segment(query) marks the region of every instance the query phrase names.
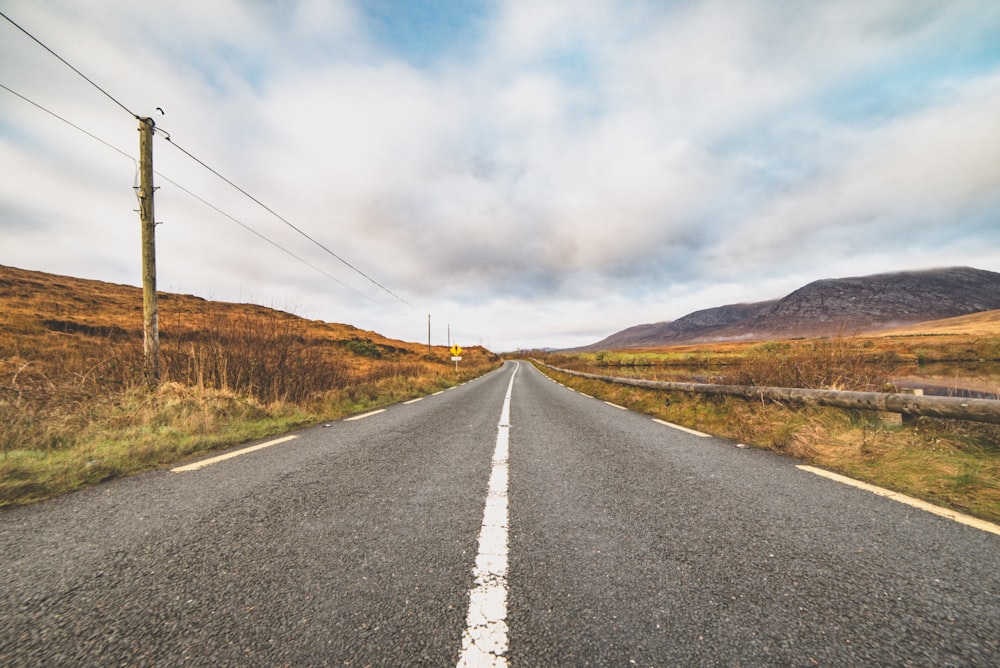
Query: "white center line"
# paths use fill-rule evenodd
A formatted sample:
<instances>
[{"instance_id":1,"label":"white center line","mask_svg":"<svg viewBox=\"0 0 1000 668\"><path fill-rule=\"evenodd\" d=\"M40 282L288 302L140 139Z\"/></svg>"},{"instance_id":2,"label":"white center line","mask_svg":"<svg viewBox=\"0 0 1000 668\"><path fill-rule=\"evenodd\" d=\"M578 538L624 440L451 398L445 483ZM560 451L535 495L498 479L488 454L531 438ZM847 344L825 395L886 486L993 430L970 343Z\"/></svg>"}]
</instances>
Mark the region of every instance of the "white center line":
<instances>
[{"instance_id":1,"label":"white center line","mask_svg":"<svg viewBox=\"0 0 1000 668\"><path fill-rule=\"evenodd\" d=\"M514 379L520 364L516 362L505 397L500 418L482 524L479 537L479 546L474 573L476 584L470 591L467 627L463 634L463 647L457 667L507 666L508 630L506 622L507 600L508 532L508 470L510 407Z\"/></svg>"},{"instance_id":2,"label":"white center line","mask_svg":"<svg viewBox=\"0 0 1000 668\"><path fill-rule=\"evenodd\" d=\"M213 464L256 451L287 441L298 438L295 434L235 451L214 457L171 469L171 471L176 473L194 471Z\"/></svg>"}]
</instances>

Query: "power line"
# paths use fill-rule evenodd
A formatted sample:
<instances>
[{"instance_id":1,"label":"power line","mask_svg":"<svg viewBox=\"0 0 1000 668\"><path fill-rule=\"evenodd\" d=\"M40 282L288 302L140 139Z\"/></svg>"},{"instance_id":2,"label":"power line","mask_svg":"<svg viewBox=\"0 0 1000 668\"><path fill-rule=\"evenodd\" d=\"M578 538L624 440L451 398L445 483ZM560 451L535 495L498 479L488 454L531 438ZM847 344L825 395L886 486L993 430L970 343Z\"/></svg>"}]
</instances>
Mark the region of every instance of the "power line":
<instances>
[{"instance_id":1,"label":"power line","mask_svg":"<svg viewBox=\"0 0 1000 668\"><path fill-rule=\"evenodd\" d=\"M271 245L351 291L356 293L377 304L371 297L343 282L307 261L239 220L161 173L157 171L158 176L200 202L226 217Z\"/></svg>"},{"instance_id":2,"label":"power line","mask_svg":"<svg viewBox=\"0 0 1000 668\"><path fill-rule=\"evenodd\" d=\"M97 141L128 158L134 162L137 162L135 157L102 139L34 101L13 90L0 82L0 87L24 101L30 104Z\"/></svg>"},{"instance_id":3,"label":"power line","mask_svg":"<svg viewBox=\"0 0 1000 668\"><path fill-rule=\"evenodd\" d=\"M349 268L401 302L412 308L416 308L407 301L340 256L258 199L197 157L173 141L169 133L163 131L166 140L177 149L260 206L288 226Z\"/></svg>"},{"instance_id":4,"label":"power line","mask_svg":"<svg viewBox=\"0 0 1000 668\"><path fill-rule=\"evenodd\" d=\"M250 199L343 264L396 299L414 309L413 305L361 270L353 265L269 207L258 199L197 157L172 140L169 132L161 130L168 142L190 158ZM112 101L136 119L142 120L140 116L134 112L29 32L1 11L1 16L102 93Z\"/></svg>"},{"instance_id":5,"label":"power line","mask_svg":"<svg viewBox=\"0 0 1000 668\"><path fill-rule=\"evenodd\" d=\"M343 287L356 293L375 303L378 303L368 295L345 283L304 259L206 200L162 173L155 170L156 175L205 205L231 220L253 234L295 259L337 283ZM0 83L0 87L8 92L84 134L98 142L138 164L133 156L53 111L15 91L2 83Z\"/></svg>"},{"instance_id":6,"label":"power line","mask_svg":"<svg viewBox=\"0 0 1000 668\"><path fill-rule=\"evenodd\" d=\"M15 27L51 54L112 101L136 119L140 117L121 102L67 61L45 44L21 26L14 21L4 13L0 11L0 15Z\"/></svg>"}]
</instances>

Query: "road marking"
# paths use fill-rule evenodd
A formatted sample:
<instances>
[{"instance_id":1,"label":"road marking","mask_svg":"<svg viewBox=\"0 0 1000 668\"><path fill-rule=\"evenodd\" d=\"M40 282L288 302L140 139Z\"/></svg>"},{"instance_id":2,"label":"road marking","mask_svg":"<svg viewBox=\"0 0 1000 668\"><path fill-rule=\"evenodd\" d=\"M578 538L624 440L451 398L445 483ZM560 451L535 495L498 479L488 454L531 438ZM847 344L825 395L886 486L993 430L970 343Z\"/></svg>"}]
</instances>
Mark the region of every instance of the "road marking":
<instances>
[{"instance_id":1,"label":"road marking","mask_svg":"<svg viewBox=\"0 0 1000 668\"><path fill-rule=\"evenodd\" d=\"M366 413L350 417L343 420L346 421L354 421L359 420L379 414L385 412L386 409L383 408Z\"/></svg>"},{"instance_id":2,"label":"road marking","mask_svg":"<svg viewBox=\"0 0 1000 668\"><path fill-rule=\"evenodd\" d=\"M615 408L622 410L628 410L627 408L613 403L608 401L604 401L604 403Z\"/></svg>"},{"instance_id":3,"label":"road marking","mask_svg":"<svg viewBox=\"0 0 1000 668\"><path fill-rule=\"evenodd\" d=\"M700 437L712 437L708 434L691 429L666 421L657 418L653 418L653 421L659 424L691 434Z\"/></svg>"},{"instance_id":4,"label":"road marking","mask_svg":"<svg viewBox=\"0 0 1000 668\"><path fill-rule=\"evenodd\" d=\"M404 402L403 401L404 405L409 405L423 400L423 397L419 397L414 399Z\"/></svg>"},{"instance_id":5,"label":"road marking","mask_svg":"<svg viewBox=\"0 0 1000 668\"><path fill-rule=\"evenodd\" d=\"M432 394L431 396L436 396L440 395L444 393L444 390L442 390Z\"/></svg>"},{"instance_id":6,"label":"road marking","mask_svg":"<svg viewBox=\"0 0 1000 668\"><path fill-rule=\"evenodd\" d=\"M457 388L457 386L451 386L453 387L449 387L444 391L448 391L453 390Z\"/></svg>"},{"instance_id":7,"label":"road marking","mask_svg":"<svg viewBox=\"0 0 1000 668\"><path fill-rule=\"evenodd\" d=\"M583 392L579 392L579 393L581 396L593 399L594 397L591 395L587 394Z\"/></svg>"},{"instance_id":8,"label":"road marking","mask_svg":"<svg viewBox=\"0 0 1000 668\"><path fill-rule=\"evenodd\" d=\"M491 465L491 472L479 539L479 547L473 572L477 586L470 590L466 629L463 633L463 646L457 667L507 666L508 628L506 623L507 603L508 531L508 471L510 407L514 379L520 364L516 364L507 389L498 426L496 443Z\"/></svg>"},{"instance_id":9,"label":"road marking","mask_svg":"<svg viewBox=\"0 0 1000 668\"><path fill-rule=\"evenodd\" d=\"M171 469L171 471L176 473L194 471L222 461L253 452L281 443L298 438L295 434L235 451L186 465Z\"/></svg>"},{"instance_id":10,"label":"road marking","mask_svg":"<svg viewBox=\"0 0 1000 668\"><path fill-rule=\"evenodd\" d=\"M805 471L888 498L954 521L988 532L1000 535L1000 526L995 524L911 497L828 471L807 465L797 465L796 468Z\"/></svg>"}]
</instances>

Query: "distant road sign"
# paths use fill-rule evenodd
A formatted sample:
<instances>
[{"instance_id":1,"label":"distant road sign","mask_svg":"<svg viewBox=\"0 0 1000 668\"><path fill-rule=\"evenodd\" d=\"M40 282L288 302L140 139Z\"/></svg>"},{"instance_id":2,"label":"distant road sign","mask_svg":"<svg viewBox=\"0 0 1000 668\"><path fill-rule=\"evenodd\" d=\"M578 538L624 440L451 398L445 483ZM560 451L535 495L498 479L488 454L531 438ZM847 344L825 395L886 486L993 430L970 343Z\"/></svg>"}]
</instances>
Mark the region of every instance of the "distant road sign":
<instances>
[{"instance_id":1,"label":"distant road sign","mask_svg":"<svg viewBox=\"0 0 1000 668\"><path fill-rule=\"evenodd\" d=\"M451 346L450 351L453 357L459 357L461 354L463 350L461 347L456 344L456 345Z\"/></svg>"},{"instance_id":2,"label":"distant road sign","mask_svg":"<svg viewBox=\"0 0 1000 668\"><path fill-rule=\"evenodd\" d=\"M457 362L462 360L462 357L460 356L452 356L451 359L452 361Z\"/></svg>"}]
</instances>

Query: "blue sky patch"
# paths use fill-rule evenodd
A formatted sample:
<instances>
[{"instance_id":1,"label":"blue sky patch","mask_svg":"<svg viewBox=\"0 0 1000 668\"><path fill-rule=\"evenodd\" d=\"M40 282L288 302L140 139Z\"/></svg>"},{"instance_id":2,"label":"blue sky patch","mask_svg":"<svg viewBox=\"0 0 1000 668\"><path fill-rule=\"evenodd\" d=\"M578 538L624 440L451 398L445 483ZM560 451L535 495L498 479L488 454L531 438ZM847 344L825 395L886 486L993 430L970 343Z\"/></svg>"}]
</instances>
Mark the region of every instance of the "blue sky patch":
<instances>
[{"instance_id":1,"label":"blue sky patch","mask_svg":"<svg viewBox=\"0 0 1000 668\"><path fill-rule=\"evenodd\" d=\"M490 6L484 2L472 1L450 2L437 2L433 0L373 0L360 3L360 8L364 15L372 35L389 50L416 67L431 67L447 56L454 56L456 52L473 50L484 29Z\"/></svg>"}]
</instances>

